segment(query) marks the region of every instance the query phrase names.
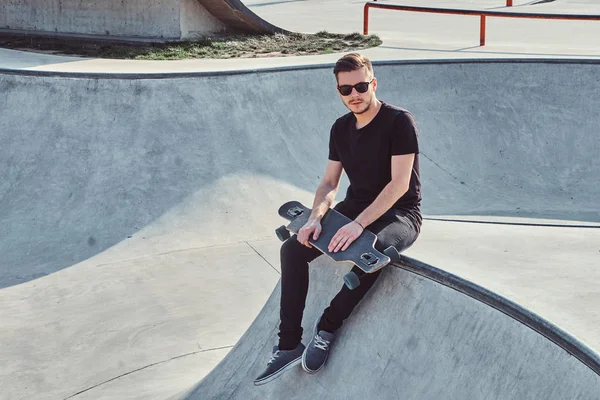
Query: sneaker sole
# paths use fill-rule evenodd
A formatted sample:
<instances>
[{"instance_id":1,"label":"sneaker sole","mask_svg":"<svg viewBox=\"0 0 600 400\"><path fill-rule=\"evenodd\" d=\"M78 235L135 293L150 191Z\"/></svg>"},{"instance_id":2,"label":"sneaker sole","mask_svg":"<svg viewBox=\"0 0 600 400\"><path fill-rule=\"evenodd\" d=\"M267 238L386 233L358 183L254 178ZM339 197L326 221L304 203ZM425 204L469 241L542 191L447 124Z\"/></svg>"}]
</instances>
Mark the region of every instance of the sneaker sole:
<instances>
[{"instance_id":1,"label":"sneaker sole","mask_svg":"<svg viewBox=\"0 0 600 400\"><path fill-rule=\"evenodd\" d=\"M301 361L302 357L298 357L298 358L292 361L285 366L274 373L260 380L255 380L254 383L255 386L259 386L270 382L274 380L288 370L294 367L300 363L301 363Z\"/></svg>"}]
</instances>

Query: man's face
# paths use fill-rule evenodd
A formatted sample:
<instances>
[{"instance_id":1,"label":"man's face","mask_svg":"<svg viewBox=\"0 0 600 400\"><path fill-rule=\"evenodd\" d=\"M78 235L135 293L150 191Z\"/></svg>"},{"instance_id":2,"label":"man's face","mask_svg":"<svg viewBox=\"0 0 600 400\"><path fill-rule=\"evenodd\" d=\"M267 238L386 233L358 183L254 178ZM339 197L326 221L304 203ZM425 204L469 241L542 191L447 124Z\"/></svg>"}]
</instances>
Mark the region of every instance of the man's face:
<instances>
[{"instance_id":1,"label":"man's face","mask_svg":"<svg viewBox=\"0 0 600 400\"><path fill-rule=\"evenodd\" d=\"M359 83L372 81L367 87L367 91L361 94L356 88L352 88L351 92L347 95L343 95L338 89L338 93L343 102L348 109L355 114L361 114L369 110L375 98L376 87L377 85L376 79L371 77L368 73L366 68L362 68L362 69L349 72L342 72L338 73L338 87L342 87L344 85L349 85L353 86Z\"/></svg>"}]
</instances>

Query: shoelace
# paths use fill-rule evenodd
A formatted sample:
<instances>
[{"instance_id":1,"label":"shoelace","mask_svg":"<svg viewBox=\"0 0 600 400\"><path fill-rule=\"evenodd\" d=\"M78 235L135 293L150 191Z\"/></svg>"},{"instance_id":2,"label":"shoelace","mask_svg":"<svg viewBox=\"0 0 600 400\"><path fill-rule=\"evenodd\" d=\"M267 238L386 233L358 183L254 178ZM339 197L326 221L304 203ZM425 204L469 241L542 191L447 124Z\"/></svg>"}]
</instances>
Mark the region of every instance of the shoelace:
<instances>
[{"instance_id":1,"label":"shoelace","mask_svg":"<svg viewBox=\"0 0 600 400\"><path fill-rule=\"evenodd\" d=\"M320 349L324 351L326 351L330 343L330 341L324 340L321 336L317 334L315 337L315 347Z\"/></svg>"},{"instance_id":2,"label":"shoelace","mask_svg":"<svg viewBox=\"0 0 600 400\"><path fill-rule=\"evenodd\" d=\"M278 349L276 352L272 354L271 358L268 363L267 365L269 365L273 363L276 359L279 356L280 352Z\"/></svg>"}]
</instances>

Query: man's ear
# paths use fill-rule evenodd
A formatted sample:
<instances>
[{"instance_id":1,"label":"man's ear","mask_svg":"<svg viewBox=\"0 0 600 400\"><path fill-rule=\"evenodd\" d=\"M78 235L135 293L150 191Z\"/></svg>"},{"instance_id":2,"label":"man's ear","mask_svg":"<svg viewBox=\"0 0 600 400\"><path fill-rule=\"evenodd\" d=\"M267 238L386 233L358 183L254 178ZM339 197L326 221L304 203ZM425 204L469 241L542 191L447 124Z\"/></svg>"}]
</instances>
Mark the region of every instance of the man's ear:
<instances>
[{"instance_id":1,"label":"man's ear","mask_svg":"<svg viewBox=\"0 0 600 400\"><path fill-rule=\"evenodd\" d=\"M373 77L373 80L371 84L372 84L374 92L375 90L376 92L377 86L377 78Z\"/></svg>"}]
</instances>

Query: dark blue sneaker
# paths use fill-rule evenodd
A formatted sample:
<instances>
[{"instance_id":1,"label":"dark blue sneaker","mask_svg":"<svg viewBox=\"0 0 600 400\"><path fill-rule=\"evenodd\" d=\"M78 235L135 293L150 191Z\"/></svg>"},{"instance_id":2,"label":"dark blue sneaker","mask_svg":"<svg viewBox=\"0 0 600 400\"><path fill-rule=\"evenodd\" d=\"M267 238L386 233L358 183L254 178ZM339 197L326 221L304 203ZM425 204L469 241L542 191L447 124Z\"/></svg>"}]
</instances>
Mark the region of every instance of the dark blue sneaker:
<instances>
[{"instance_id":1,"label":"dark blue sneaker","mask_svg":"<svg viewBox=\"0 0 600 400\"><path fill-rule=\"evenodd\" d=\"M279 350L278 346L274 346L271 358L267 364L267 368L254 380L254 385L258 386L269 382L277 378L287 370L290 369L300 363L305 347L301 342L294 350Z\"/></svg>"},{"instance_id":2,"label":"dark blue sneaker","mask_svg":"<svg viewBox=\"0 0 600 400\"><path fill-rule=\"evenodd\" d=\"M318 372L324 365L327 360L330 347L335 335L331 333L322 330L317 332L318 323L320 319L318 319L316 324L315 324L313 337L306 348L302 356L302 366L305 371L311 374Z\"/></svg>"}]
</instances>

